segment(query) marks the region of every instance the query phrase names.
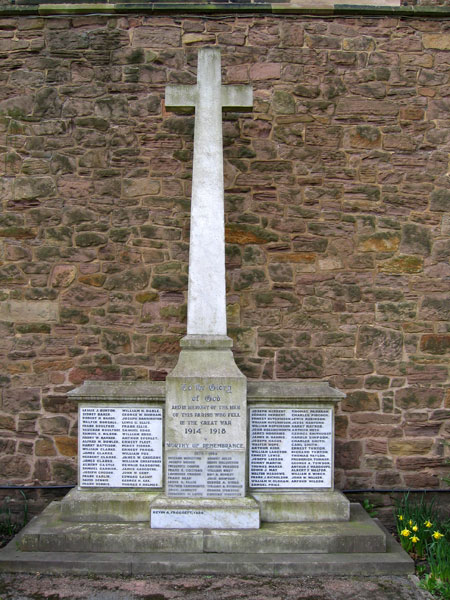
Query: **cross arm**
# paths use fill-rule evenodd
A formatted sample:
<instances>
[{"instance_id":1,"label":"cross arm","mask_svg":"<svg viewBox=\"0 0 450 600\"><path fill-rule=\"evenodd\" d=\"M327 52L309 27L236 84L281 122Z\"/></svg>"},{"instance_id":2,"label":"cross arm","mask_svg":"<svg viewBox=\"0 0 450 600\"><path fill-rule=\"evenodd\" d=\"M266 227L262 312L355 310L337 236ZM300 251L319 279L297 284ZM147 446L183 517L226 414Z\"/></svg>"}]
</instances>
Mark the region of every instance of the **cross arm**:
<instances>
[{"instance_id":1,"label":"cross arm","mask_svg":"<svg viewBox=\"0 0 450 600\"><path fill-rule=\"evenodd\" d=\"M167 85L166 88L165 105L168 110L179 109L194 108L197 100L197 85L178 85Z\"/></svg>"},{"instance_id":2,"label":"cross arm","mask_svg":"<svg viewBox=\"0 0 450 600\"><path fill-rule=\"evenodd\" d=\"M226 110L237 110L241 111L246 110L250 110L253 106L253 90L251 85L228 85L221 87L221 98L222 108Z\"/></svg>"}]
</instances>

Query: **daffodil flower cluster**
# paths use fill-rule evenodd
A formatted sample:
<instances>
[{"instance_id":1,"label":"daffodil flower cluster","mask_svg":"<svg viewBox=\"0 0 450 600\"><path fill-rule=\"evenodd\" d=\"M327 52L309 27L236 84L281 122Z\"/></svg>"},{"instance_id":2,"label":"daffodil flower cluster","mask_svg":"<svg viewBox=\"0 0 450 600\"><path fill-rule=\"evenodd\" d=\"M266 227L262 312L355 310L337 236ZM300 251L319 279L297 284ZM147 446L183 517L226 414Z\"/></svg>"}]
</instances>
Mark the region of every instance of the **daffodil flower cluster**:
<instances>
[{"instance_id":1,"label":"daffodil flower cluster","mask_svg":"<svg viewBox=\"0 0 450 600\"><path fill-rule=\"evenodd\" d=\"M433 523L428 519L422 523L418 523L402 514L397 514L397 527L401 543L405 550L409 552L412 552L420 556L423 556L427 546L431 543L440 540L445 535L436 529L433 531Z\"/></svg>"}]
</instances>

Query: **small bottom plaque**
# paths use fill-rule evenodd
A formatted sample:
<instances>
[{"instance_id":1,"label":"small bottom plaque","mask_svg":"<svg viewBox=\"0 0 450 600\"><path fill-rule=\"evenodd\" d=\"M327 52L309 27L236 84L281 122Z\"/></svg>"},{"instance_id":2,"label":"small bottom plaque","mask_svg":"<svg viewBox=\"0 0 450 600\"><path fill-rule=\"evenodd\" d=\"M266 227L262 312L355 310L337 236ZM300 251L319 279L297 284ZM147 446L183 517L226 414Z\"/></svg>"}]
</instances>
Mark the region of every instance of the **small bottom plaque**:
<instances>
[{"instance_id":1,"label":"small bottom plaque","mask_svg":"<svg viewBox=\"0 0 450 600\"><path fill-rule=\"evenodd\" d=\"M260 512L259 507L255 500L251 498L216 499L204 498L195 499L187 498L176 498L160 497L152 503L150 511L150 525L152 529L238 529L258 529L260 522Z\"/></svg>"}]
</instances>

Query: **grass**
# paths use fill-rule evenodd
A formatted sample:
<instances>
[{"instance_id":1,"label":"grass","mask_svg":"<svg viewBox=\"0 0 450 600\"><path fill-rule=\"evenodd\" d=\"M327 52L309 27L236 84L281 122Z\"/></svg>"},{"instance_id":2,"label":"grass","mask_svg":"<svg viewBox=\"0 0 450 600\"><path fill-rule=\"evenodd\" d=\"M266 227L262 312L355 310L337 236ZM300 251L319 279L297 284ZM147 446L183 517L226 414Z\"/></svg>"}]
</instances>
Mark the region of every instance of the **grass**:
<instances>
[{"instance_id":1,"label":"grass","mask_svg":"<svg viewBox=\"0 0 450 600\"><path fill-rule=\"evenodd\" d=\"M450 520L444 520L432 502L426 502L423 496L420 501L410 501L409 494L405 494L396 505L396 523L398 536L402 546L414 559L424 561L417 569L421 586L437 598L445 600L450 600Z\"/></svg>"}]
</instances>

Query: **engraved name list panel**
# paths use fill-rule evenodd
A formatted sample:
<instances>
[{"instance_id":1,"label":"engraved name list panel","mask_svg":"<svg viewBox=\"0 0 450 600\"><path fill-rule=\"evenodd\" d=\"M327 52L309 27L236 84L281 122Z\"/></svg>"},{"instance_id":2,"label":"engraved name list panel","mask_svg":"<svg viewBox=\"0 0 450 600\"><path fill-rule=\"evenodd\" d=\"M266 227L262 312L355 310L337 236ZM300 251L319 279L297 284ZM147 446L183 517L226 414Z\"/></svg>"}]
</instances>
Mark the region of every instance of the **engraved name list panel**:
<instances>
[{"instance_id":1,"label":"engraved name list panel","mask_svg":"<svg viewBox=\"0 0 450 600\"><path fill-rule=\"evenodd\" d=\"M162 407L132 407L94 406L92 407L80 407L79 466L81 487L115 487L138 488L162 488L162 424L163 418Z\"/></svg>"},{"instance_id":2,"label":"engraved name list panel","mask_svg":"<svg viewBox=\"0 0 450 600\"><path fill-rule=\"evenodd\" d=\"M249 472L249 484L251 488L264 489L285 489L332 488L332 456L333 452L332 435L333 412L332 408L274 408L256 407L250 409Z\"/></svg>"}]
</instances>

